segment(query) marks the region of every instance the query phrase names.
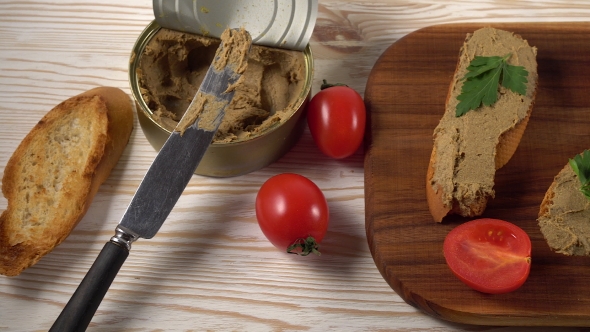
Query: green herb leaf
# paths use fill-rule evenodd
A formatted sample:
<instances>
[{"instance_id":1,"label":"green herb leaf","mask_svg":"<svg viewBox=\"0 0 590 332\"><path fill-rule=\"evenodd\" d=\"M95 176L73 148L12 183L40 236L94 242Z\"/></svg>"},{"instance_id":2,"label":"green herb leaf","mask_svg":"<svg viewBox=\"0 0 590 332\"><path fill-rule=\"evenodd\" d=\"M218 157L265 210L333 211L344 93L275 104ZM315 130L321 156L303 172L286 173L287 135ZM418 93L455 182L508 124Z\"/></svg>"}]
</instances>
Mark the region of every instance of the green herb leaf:
<instances>
[{"instance_id":1,"label":"green herb leaf","mask_svg":"<svg viewBox=\"0 0 590 332\"><path fill-rule=\"evenodd\" d=\"M463 85L461 94L456 98L461 102L457 105L456 114L457 117L462 116L470 110L478 108L482 103L487 106L489 106L496 102L500 73L501 75L501 66L487 71L478 76L468 79Z\"/></svg>"},{"instance_id":2,"label":"green herb leaf","mask_svg":"<svg viewBox=\"0 0 590 332\"><path fill-rule=\"evenodd\" d=\"M521 66L513 66L507 64L503 66L503 73L502 86L503 86L521 95L526 95L526 87L528 72Z\"/></svg>"},{"instance_id":3,"label":"green herb leaf","mask_svg":"<svg viewBox=\"0 0 590 332\"><path fill-rule=\"evenodd\" d=\"M488 57L476 56L471 62L467 69L468 73L464 76L464 80L469 78L478 76L488 71L499 67L504 60L502 57L496 56Z\"/></svg>"},{"instance_id":4,"label":"green herb leaf","mask_svg":"<svg viewBox=\"0 0 590 332\"><path fill-rule=\"evenodd\" d=\"M580 189L583 194L590 200L590 150L585 150L583 153L576 155L573 159L569 159L569 163L573 170L579 178L581 185Z\"/></svg>"},{"instance_id":5,"label":"green herb leaf","mask_svg":"<svg viewBox=\"0 0 590 332\"><path fill-rule=\"evenodd\" d=\"M496 56L486 57L476 56L467 68L468 72L464 77L464 82L462 88L461 93L457 98L459 101L456 111L456 116L459 117L471 110L475 110L482 105L490 106L497 101L498 87L500 82L504 87L522 95L526 95L526 86L528 73L523 66L512 66L505 61L512 55L508 54L502 57Z\"/></svg>"}]
</instances>

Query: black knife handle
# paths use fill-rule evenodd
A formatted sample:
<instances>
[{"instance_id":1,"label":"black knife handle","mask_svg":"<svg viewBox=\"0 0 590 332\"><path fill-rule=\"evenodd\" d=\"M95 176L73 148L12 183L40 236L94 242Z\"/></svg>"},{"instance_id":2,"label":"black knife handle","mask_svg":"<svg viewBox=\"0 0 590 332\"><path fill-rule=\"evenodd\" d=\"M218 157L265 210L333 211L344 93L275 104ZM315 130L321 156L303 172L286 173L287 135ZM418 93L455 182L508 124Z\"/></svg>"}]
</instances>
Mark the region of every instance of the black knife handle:
<instances>
[{"instance_id":1,"label":"black knife handle","mask_svg":"<svg viewBox=\"0 0 590 332\"><path fill-rule=\"evenodd\" d=\"M49 331L52 332L85 331L115 277L128 256L130 252L125 248L111 242L107 242L90 269L58 317Z\"/></svg>"}]
</instances>

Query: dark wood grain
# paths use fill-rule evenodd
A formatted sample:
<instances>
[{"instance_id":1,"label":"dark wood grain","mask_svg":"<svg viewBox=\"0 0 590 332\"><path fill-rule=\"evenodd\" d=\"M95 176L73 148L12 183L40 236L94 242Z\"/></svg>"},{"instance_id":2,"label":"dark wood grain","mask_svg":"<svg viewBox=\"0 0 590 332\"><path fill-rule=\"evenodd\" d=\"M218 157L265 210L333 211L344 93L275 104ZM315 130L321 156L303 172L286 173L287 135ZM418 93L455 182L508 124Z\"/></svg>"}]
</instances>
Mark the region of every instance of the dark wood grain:
<instances>
[{"instance_id":1,"label":"dark wood grain","mask_svg":"<svg viewBox=\"0 0 590 332\"><path fill-rule=\"evenodd\" d=\"M366 140L365 174L366 230L370 249L379 271L392 288L408 303L435 317L460 323L494 325L590 326L590 258L568 257L551 252L538 228L536 219L543 196L554 177L572 156L590 147L590 23L509 23L503 24L458 24L434 26L411 33L388 48L375 64L368 80L365 95L369 118ZM432 146L432 133L442 115L449 84L455 68L459 51L466 34L487 25L517 33L538 48L539 88L531 119L520 145L510 162L496 174L496 198L490 202L483 216L508 220L522 227L529 235L533 244L531 273L526 283L515 292L499 295L486 295L470 289L453 276L443 260L442 244L447 232L466 219L458 217L446 218L441 225L434 222L428 210L425 194L425 177Z\"/></svg>"}]
</instances>

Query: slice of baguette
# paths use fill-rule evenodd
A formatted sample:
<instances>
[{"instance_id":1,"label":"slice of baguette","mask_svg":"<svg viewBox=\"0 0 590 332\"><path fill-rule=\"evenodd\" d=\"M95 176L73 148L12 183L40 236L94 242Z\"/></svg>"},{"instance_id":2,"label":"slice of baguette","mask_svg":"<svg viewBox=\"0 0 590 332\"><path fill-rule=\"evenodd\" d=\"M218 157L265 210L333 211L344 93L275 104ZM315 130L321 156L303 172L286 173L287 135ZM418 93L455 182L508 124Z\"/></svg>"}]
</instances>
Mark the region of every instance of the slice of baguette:
<instances>
[{"instance_id":1,"label":"slice of baguette","mask_svg":"<svg viewBox=\"0 0 590 332\"><path fill-rule=\"evenodd\" d=\"M133 126L133 105L128 95L118 88L101 87L93 89L64 101L47 113L24 138L8 162L2 181L2 191L8 202L7 209L0 215L0 274L15 276L34 264L66 238L85 214L100 186L107 178L120 157L129 139Z\"/></svg>"},{"instance_id":2,"label":"slice of baguette","mask_svg":"<svg viewBox=\"0 0 590 332\"><path fill-rule=\"evenodd\" d=\"M580 190L581 185L578 177L568 163L555 177L554 180L547 191L541 204L538 219L537 219L539 227L549 246L554 251L569 256L590 256L590 202Z\"/></svg>"},{"instance_id":3,"label":"slice of baguette","mask_svg":"<svg viewBox=\"0 0 590 332\"><path fill-rule=\"evenodd\" d=\"M536 57L537 50L519 36L509 32L492 28L482 28L468 35L461 49L456 70L447 95L444 114L433 134L433 146L426 177L426 192L429 209L435 221L440 223L448 214L457 214L467 217L480 216L484 211L489 199L494 197L495 193L493 188L496 170L502 167L511 159L519 144L530 117L536 94L538 81ZM482 106L459 117L455 116L458 100L468 66L475 56L504 56L511 53L508 63L512 65L524 66L528 73L526 88L526 95L522 96L500 85L497 101L490 106Z\"/></svg>"}]
</instances>

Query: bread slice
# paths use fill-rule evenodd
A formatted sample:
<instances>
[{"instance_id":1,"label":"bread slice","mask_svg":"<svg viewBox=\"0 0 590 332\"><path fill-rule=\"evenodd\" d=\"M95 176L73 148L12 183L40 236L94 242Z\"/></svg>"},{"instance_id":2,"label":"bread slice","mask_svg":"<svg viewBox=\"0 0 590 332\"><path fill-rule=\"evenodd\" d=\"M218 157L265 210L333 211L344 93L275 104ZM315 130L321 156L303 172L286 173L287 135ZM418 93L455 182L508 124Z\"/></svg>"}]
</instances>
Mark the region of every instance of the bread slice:
<instances>
[{"instance_id":1,"label":"bread slice","mask_svg":"<svg viewBox=\"0 0 590 332\"><path fill-rule=\"evenodd\" d=\"M556 252L569 256L590 256L590 201L580 190L581 185L578 177L568 163L555 177L554 180L547 191L541 204L538 218L537 220L541 231L551 249Z\"/></svg>"},{"instance_id":2,"label":"bread slice","mask_svg":"<svg viewBox=\"0 0 590 332\"><path fill-rule=\"evenodd\" d=\"M495 197L494 186L495 172L509 161L517 149L530 117L536 94L538 77L537 73L536 48L529 46L528 42L513 33L488 27L476 31L472 34L468 34L460 52L458 63L447 96L445 112L433 134L433 146L426 177L426 192L429 209L435 221L440 223L447 214L457 214L467 217L480 216L484 211L489 199ZM482 106L475 110L470 111L460 117L456 117L455 113L467 68L475 56L503 56L511 54L507 62L512 65L524 66L528 73L526 88L526 95L522 96L500 85L497 101L490 106Z\"/></svg>"},{"instance_id":3,"label":"bread slice","mask_svg":"<svg viewBox=\"0 0 590 332\"><path fill-rule=\"evenodd\" d=\"M93 89L64 101L47 113L24 138L8 162L2 181L2 191L8 202L7 209L0 215L0 274L15 276L34 264L66 238L85 214L100 186L107 178L120 157L129 139L133 126L133 105L129 96L120 89L107 87Z\"/></svg>"}]
</instances>

